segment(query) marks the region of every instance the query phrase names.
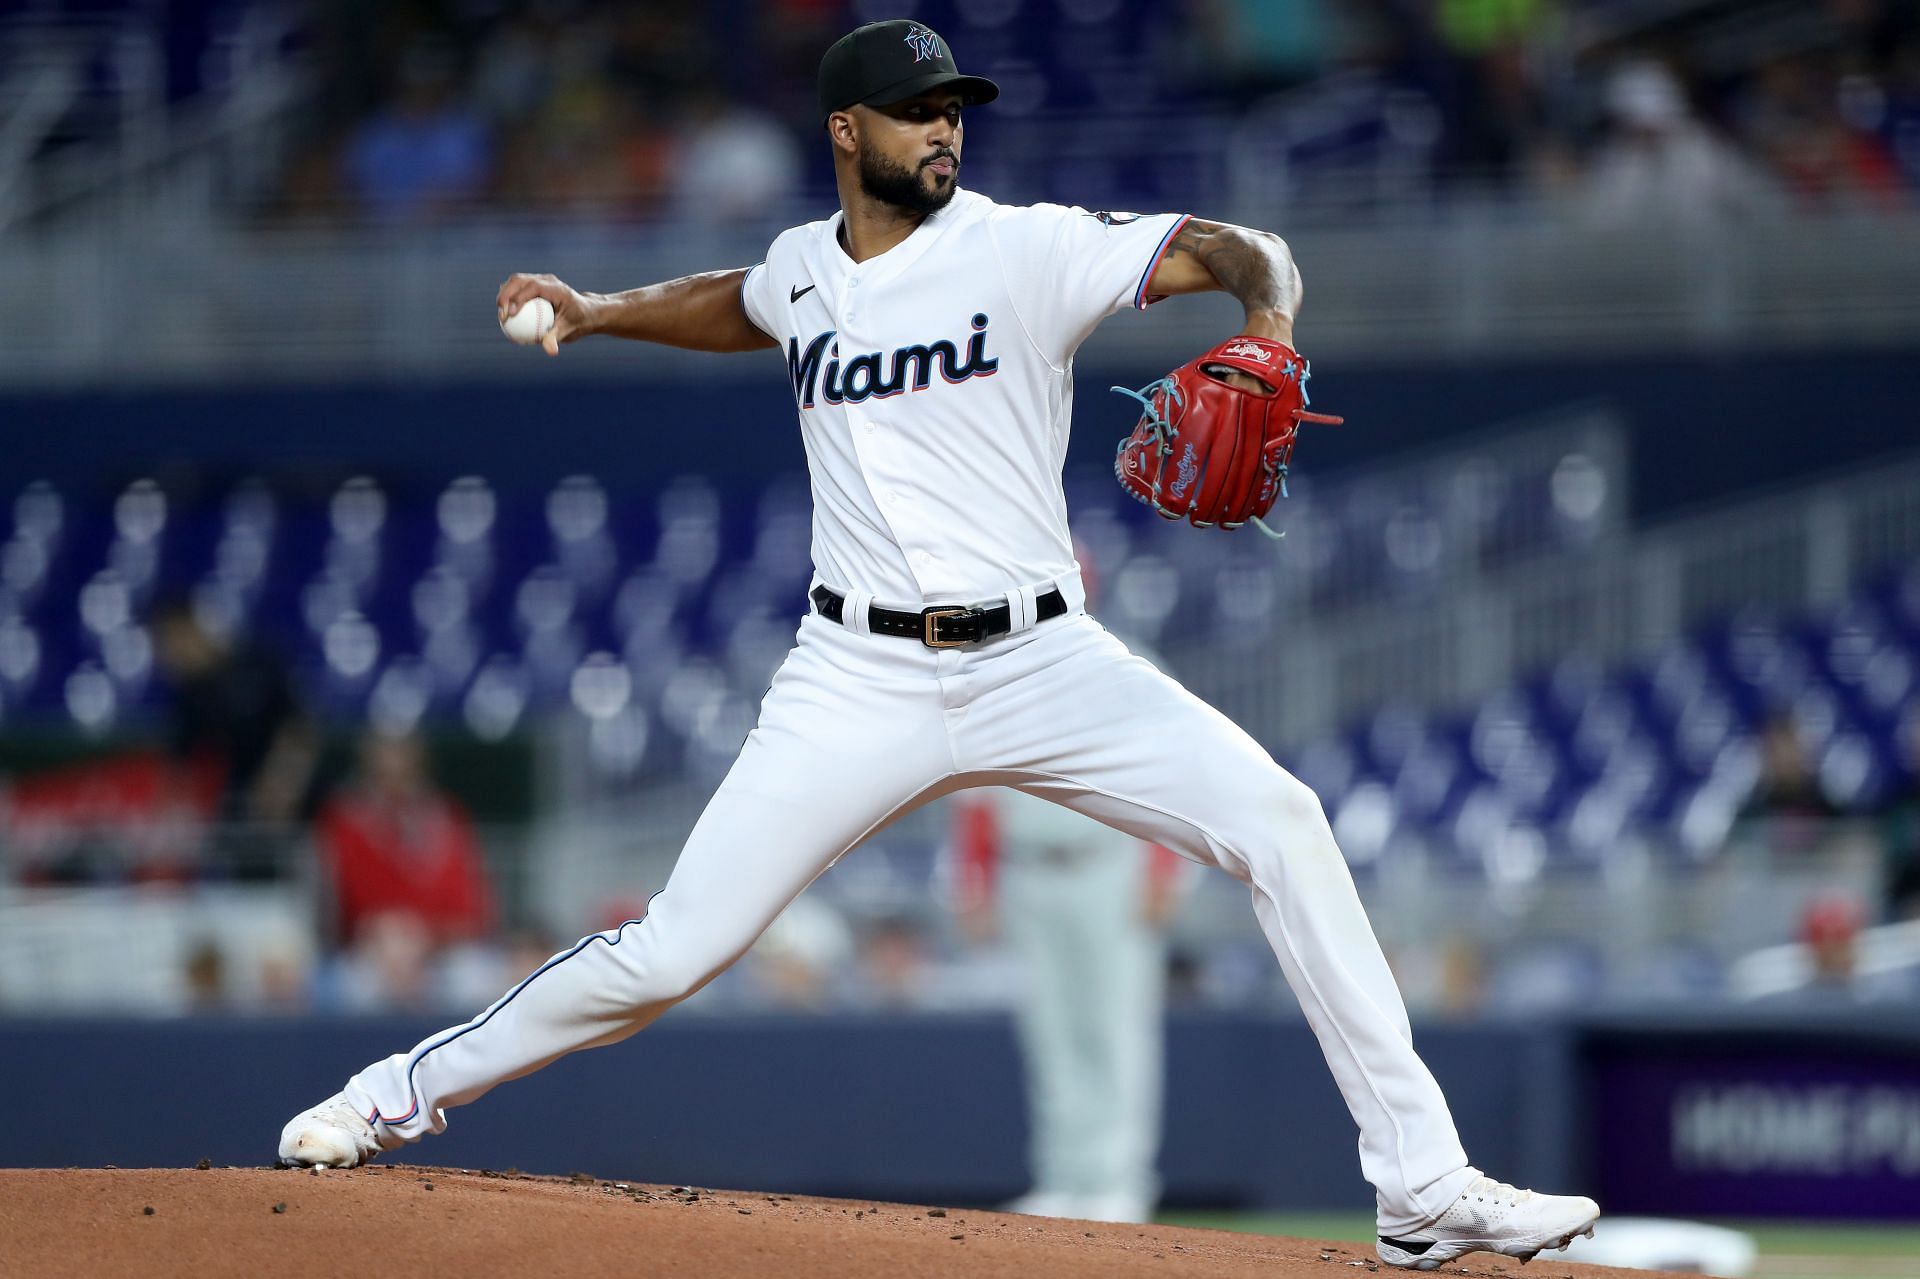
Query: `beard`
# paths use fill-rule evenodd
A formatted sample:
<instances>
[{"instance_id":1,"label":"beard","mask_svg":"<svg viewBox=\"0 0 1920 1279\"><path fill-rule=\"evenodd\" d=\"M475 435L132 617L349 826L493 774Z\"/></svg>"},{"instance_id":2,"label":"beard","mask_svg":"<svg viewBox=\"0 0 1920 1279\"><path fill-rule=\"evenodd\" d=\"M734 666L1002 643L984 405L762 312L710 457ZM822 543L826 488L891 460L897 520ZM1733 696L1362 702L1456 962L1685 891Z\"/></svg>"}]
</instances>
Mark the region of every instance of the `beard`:
<instances>
[{"instance_id":1,"label":"beard","mask_svg":"<svg viewBox=\"0 0 1920 1279\"><path fill-rule=\"evenodd\" d=\"M921 179L921 166L911 169L869 149L863 142L858 157L860 183L863 190L869 197L922 216L929 215L945 207L957 189L958 159L954 157L956 172L950 178L935 174L931 189Z\"/></svg>"}]
</instances>

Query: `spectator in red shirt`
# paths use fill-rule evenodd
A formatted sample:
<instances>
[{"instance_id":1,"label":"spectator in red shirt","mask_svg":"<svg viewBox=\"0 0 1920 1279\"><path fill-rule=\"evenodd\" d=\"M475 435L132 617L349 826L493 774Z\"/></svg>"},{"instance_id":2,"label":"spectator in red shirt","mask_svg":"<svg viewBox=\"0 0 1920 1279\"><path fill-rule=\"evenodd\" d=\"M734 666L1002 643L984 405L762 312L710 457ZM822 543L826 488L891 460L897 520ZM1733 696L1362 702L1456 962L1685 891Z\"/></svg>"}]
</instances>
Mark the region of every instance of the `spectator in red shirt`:
<instances>
[{"instance_id":1,"label":"spectator in red shirt","mask_svg":"<svg viewBox=\"0 0 1920 1279\"><path fill-rule=\"evenodd\" d=\"M326 804L318 819L317 840L321 865L332 892L333 938L342 948L356 945L376 919L393 914L410 916L421 924L435 948L485 938L496 927L496 904L472 824L460 804L437 790L428 773L423 746L418 736L375 732L363 739L359 775Z\"/></svg>"}]
</instances>

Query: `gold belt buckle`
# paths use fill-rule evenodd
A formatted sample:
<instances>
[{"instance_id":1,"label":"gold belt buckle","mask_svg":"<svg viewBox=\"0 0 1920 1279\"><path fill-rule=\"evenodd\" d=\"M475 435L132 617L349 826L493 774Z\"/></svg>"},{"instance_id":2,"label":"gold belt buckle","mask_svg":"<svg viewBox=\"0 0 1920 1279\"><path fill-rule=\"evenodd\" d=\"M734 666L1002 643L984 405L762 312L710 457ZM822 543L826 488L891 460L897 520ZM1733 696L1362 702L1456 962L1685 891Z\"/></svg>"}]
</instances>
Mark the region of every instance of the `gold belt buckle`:
<instances>
[{"instance_id":1,"label":"gold belt buckle","mask_svg":"<svg viewBox=\"0 0 1920 1279\"><path fill-rule=\"evenodd\" d=\"M960 647L972 641L964 640L942 640L937 637L937 622L940 618L967 615L972 610L965 608L953 608L949 609L932 609L923 613L924 627L924 643L927 647L936 649Z\"/></svg>"}]
</instances>

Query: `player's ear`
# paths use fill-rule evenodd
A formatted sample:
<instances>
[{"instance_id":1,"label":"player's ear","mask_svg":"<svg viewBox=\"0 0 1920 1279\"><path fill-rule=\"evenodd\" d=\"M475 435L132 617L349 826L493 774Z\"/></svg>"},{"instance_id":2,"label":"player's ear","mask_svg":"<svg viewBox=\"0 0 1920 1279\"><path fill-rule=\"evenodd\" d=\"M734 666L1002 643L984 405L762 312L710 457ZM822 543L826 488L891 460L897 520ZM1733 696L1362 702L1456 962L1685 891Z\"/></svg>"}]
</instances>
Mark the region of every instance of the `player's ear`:
<instances>
[{"instance_id":1,"label":"player's ear","mask_svg":"<svg viewBox=\"0 0 1920 1279\"><path fill-rule=\"evenodd\" d=\"M858 127L851 112L847 111L838 111L827 116L826 127L831 143L836 150L851 155L858 151Z\"/></svg>"}]
</instances>

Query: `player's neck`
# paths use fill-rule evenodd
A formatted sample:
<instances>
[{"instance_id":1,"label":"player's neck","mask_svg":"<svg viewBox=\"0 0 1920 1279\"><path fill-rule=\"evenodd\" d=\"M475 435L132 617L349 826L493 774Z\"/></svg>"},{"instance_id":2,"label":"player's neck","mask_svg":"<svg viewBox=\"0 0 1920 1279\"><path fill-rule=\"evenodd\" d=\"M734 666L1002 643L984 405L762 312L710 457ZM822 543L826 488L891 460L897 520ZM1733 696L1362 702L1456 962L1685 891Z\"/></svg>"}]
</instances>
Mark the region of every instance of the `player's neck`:
<instances>
[{"instance_id":1,"label":"player's neck","mask_svg":"<svg viewBox=\"0 0 1920 1279\"><path fill-rule=\"evenodd\" d=\"M930 215L917 212L877 199L858 189L848 190L843 187L841 194L843 217L840 232L840 243L845 252L857 263L879 256L906 240Z\"/></svg>"}]
</instances>

